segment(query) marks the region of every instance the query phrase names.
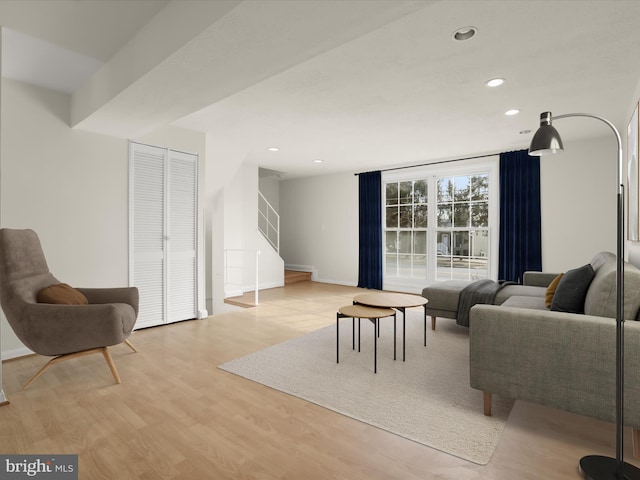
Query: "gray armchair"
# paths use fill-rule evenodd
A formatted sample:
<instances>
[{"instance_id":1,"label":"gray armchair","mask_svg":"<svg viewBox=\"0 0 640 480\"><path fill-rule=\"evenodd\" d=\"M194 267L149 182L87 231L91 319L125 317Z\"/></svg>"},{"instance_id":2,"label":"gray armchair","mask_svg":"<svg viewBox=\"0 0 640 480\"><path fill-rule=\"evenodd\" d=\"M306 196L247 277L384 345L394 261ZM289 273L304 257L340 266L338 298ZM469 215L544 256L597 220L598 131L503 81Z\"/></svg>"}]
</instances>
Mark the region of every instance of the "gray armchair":
<instances>
[{"instance_id":1,"label":"gray armchair","mask_svg":"<svg viewBox=\"0 0 640 480\"><path fill-rule=\"evenodd\" d=\"M0 229L0 303L10 326L17 336L26 346L37 354L54 357L37 372L22 388L26 388L49 367L58 362L93 353L102 353L116 382L121 383L117 370L107 347L125 342L131 348L136 351L128 339L133 329L138 313L138 291L136 287L114 288L77 288L87 298L88 304L77 305L38 303L37 296L44 288L61 283L49 271L38 236L33 230Z\"/></svg>"}]
</instances>

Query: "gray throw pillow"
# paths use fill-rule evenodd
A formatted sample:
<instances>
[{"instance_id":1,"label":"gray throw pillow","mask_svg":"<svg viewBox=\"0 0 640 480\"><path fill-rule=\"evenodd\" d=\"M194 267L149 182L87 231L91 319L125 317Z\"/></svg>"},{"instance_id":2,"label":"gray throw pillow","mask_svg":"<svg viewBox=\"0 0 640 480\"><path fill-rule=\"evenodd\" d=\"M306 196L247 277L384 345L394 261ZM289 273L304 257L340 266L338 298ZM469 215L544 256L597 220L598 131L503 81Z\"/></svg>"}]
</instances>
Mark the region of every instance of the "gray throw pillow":
<instances>
[{"instance_id":1,"label":"gray throw pillow","mask_svg":"<svg viewBox=\"0 0 640 480\"><path fill-rule=\"evenodd\" d=\"M574 313L584 313L584 304L586 295L589 287L595 275L592 265L588 264L581 267L566 272L559 282L551 304L550 310L555 311Z\"/></svg>"}]
</instances>

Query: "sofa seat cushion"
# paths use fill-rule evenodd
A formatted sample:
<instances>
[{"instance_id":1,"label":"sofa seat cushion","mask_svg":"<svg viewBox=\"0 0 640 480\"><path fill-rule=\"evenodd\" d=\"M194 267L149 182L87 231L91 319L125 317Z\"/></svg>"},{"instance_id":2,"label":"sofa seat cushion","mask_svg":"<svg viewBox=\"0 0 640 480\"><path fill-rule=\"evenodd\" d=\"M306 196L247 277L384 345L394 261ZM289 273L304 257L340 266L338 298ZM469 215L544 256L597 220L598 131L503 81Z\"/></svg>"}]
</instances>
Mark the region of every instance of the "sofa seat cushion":
<instances>
[{"instance_id":1,"label":"sofa seat cushion","mask_svg":"<svg viewBox=\"0 0 640 480\"><path fill-rule=\"evenodd\" d=\"M512 296L505 301L502 306L536 310L542 310L549 311L545 304L545 300L544 297L528 296L519 296L515 295L517 296Z\"/></svg>"},{"instance_id":2,"label":"sofa seat cushion","mask_svg":"<svg viewBox=\"0 0 640 480\"><path fill-rule=\"evenodd\" d=\"M544 298L546 291L546 287L518 285L514 284L515 285L508 285L502 288L497 294L494 301L494 305L501 305L508 299L513 296L539 297Z\"/></svg>"}]
</instances>

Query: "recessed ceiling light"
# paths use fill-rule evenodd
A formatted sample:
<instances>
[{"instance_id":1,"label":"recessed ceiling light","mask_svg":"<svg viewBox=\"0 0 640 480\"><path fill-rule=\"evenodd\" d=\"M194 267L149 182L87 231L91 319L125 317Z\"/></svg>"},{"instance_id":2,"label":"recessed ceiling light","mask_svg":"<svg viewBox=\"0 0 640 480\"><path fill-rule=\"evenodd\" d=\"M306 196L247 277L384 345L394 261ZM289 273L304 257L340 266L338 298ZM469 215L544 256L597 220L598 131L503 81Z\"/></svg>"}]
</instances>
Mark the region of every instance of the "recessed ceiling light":
<instances>
[{"instance_id":1,"label":"recessed ceiling light","mask_svg":"<svg viewBox=\"0 0 640 480\"><path fill-rule=\"evenodd\" d=\"M512 109L505 112L505 115L510 116L517 115L520 111L517 109Z\"/></svg>"},{"instance_id":2,"label":"recessed ceiling light","mask_svg":"<svg viewBox=\"0 0 640 480\"><path fill-rule=\"evenodd\" d=\"M321 159L317 159L313 160L313 163L323 163L323 160Z\"/></svg>"},{"instance_id":3,"label":"recessed ceiling light","mask_svg":"<svg viewBox=\"0 0 640 480\"><path fill-rule=\"evenodd\" d=\"M465 41L471 39L479 30L475 27L471 26L467 26L458 29L453 33L453 38L458 41Z\"/></svg>"},{"instance_id":4,"label":"recessed ceiling light","mask_svg":"<svg viewBox=\"0 0 640 480\"><path fill-rule=\"evenodd\" d=\"M268 151L275 152L279 151L279 148L277 147L270 147L269 146Z\"/></svg>"},{"instance_id":5,"label":"recessed ceiling light","mask_svg":"<svg viewBox=\"0 0 640 480\"><path fill-rule=\"evenodd\" d=\"M495 78L486 82L486 86L491 87L496 87L501 85L506 81L502 78Z\"/></svg>"}]
</instances>

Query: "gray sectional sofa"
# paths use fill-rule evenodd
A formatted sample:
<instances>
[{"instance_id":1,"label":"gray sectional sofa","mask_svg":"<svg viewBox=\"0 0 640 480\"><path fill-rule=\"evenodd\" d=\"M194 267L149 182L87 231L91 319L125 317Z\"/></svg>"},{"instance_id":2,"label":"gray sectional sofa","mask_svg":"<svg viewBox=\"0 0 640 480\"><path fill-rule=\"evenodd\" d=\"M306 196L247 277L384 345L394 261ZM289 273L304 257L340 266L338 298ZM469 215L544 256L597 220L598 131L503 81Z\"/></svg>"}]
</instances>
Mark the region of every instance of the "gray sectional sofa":
<instances>
[{"instance_id":1,"label":"gray sectional sofa","mask_svg":"<svg viewBox=\"0 0 640 480\"><path fill-rule=\"evenodd\" d=\"M490 416L492 395L537 403L610 422L615 421L616 281L616 259L614 254L603 252L596 255L591 262L595 274L588 288L584 302L584 314L552 311L545 306L543 295L511 296L498 305L474 305L470 311L470 385L483 392L484 413ZM625 322L625 424L633 428L634 455L640 459L640 322L636 321L640 305L640 270L625 262L625 318L629 320Z\"/></svg>"}]
</instances>

